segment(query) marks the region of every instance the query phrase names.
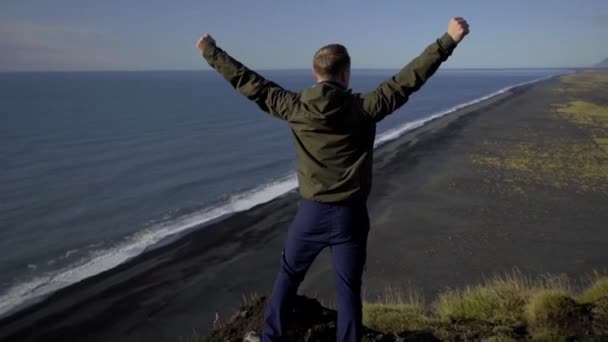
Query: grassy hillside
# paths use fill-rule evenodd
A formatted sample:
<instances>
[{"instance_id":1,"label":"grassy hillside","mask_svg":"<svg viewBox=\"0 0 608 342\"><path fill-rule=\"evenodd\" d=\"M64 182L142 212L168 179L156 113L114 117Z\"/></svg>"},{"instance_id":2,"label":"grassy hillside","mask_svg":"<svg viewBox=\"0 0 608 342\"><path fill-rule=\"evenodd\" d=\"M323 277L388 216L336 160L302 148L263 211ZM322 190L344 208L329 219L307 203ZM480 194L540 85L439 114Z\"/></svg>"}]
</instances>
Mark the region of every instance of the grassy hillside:
<instances>
[{"instance_id":1,"label":"grassy hillside","mask_svg":"<svg viewBox=\"0 0 608 342\"><path fill-rule=\"evenodd\" d=\"M364 341L489 341L608 341L608 277L597 274L590 277L582 291L575 291L566 277L543 277L532 280L517 273L506 276L493 278L481 284L461 290L445 291L428 305L417 295L390 290L381 298L364 303L363 321L366 328ZM313 299L299 297L289 327L290 341L334 341L336 311L324 307ZM250 330L260 330L266 298L260 297L248 301L230 320L208 337L193 336L185 340L193 341L239 341Z\"/></svg>"}]
</instances>

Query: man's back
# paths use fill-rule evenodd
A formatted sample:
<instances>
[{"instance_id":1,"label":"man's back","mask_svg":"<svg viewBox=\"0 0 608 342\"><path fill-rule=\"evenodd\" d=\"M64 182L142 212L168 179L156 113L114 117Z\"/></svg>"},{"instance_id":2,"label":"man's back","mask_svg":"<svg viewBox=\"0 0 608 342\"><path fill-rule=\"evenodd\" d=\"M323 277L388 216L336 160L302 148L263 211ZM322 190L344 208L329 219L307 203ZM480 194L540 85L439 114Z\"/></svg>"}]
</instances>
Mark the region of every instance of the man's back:
<instances>
[{"instance_id":1,"label":"man's back","mask_svg":"<svg viewBox=\"0 0 608 342\"><path fill-rule=\"evenodd\" d=\"M413 60L395 75L382 83L373 91L363 94L355 94L339 83L323 81L299 93L286 90L249 69L214 45L209 46L203 53L209 64L214 68L242 94L252 100L263 110L289 123L294 136L297 156L299 191L303 198L325 203L365 201L371 188L373 151L376 123L402 106L413 92L417 91L451 54L456 45L450 35L446 33L425 49L422 54Z\"/></svg>"},{"instance_id":2,"label":"man's back","mask_svg":"<svg viewBox=\"0 0 608 342\"><path fill-rule=\"evenodd\" d=\"M363 114L359 97L338 84L330 82L322 82L301 92L288 121L294 137L298 164L298 179L301 195L305 198L321 202L336 202L357 200L366 198L371 186L371 166L376 123Z\"/></svg>"}]
</instances>

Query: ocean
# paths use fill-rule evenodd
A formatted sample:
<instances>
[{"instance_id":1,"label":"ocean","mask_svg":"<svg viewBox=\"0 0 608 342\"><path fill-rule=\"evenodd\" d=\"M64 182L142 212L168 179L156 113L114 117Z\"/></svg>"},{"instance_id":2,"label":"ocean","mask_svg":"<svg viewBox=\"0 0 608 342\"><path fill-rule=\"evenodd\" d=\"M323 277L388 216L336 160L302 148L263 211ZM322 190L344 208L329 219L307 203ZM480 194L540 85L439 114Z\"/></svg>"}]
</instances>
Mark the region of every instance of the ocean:
<instances>
[{"instance_id":1,"label":"ocean","mask_svg":"<svg viewBox=\"0 0 608 342\"><path fill-rule=\"evenodd\" d=\"M204 229L205 223L270 200L296 188L295 157L288 125L262 111L235 92L219 75L211 71L160 71L156 72L104 72L0 73L0 279L0 315L9 313L58 289L116 266L131 258L182 236L192 229ZM498 94L515 85L531 82L565 72L553 69L497 70L441 70L402 108L379 124L376 146L436 118L459 108ZM309 70L273 70L260 73L291 90L301 90L314 84ZM351 87L358 92L370 91L395 70L353 70Z\"/></svg>"}]
</instances>

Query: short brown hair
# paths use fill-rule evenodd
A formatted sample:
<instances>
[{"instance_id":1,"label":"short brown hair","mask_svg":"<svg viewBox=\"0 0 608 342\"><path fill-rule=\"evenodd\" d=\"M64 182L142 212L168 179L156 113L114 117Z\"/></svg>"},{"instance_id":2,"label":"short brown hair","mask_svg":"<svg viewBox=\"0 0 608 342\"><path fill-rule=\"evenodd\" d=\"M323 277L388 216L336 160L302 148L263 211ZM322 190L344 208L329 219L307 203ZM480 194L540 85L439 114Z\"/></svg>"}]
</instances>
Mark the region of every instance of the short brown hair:
<instances>
[{"instance_id":1,"label":"short brown hair","mask_svg":"<svg viewBox=\"0 0 608 342\"><path fill-rule=\"evenodd\" d=\"M313 67L316 73L325 77L338 77L340 73L350 67L350 57L347 50L343 45L337 44L330 44L319 49L315 54L313 58Z\"/></svg>"}]
</instances>

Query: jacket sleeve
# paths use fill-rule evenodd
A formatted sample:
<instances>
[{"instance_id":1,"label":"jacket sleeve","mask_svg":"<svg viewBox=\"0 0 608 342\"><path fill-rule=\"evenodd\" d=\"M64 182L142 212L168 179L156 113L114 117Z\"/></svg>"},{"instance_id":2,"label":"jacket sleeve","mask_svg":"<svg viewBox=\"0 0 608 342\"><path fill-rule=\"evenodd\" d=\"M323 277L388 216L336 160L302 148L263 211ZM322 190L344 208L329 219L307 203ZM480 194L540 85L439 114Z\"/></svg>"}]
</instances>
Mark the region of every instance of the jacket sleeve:
<instances>
[{"instance_id":1,"label":"jacket sleeve","mask_svg":"<svg viewBox=\"0 0 608 342\"><path fill-rule=\"evenodd\" d=\"M408 64L395 75L382 83L373 91L362 95L362 102L363 112L377 122L393 112L406 103L410 95L420 89L423 84L433 75L443 61L447 60L456 46L456 42L446 32L443 36L430 45L416 58Z\"/></svg>"},{"instance_id":2,"label":"jacket sleeve","mask_svg":"<svg viewBox=\"0 0 608 342\"><path fill-rule=\"evenodd\" d=\"M203 56L207 61L209 65L222 75L239 93L256 103L262 110L284 120L288 120L299 98L298 94L284 89L275 83L267 80L257 73L251 70L238 61L233 58L220 48L213 45L205 49Z\"/></svg>"}]
</instances>

